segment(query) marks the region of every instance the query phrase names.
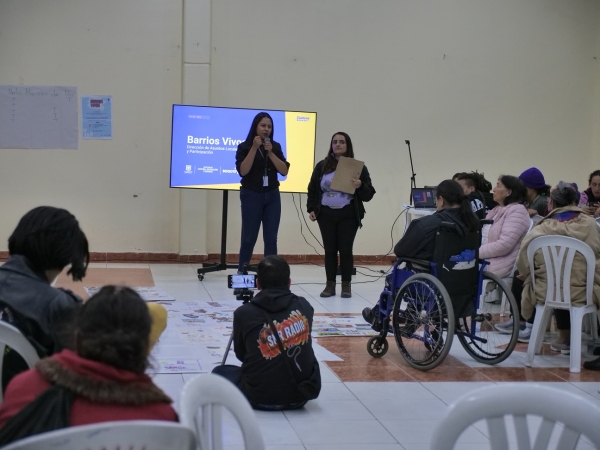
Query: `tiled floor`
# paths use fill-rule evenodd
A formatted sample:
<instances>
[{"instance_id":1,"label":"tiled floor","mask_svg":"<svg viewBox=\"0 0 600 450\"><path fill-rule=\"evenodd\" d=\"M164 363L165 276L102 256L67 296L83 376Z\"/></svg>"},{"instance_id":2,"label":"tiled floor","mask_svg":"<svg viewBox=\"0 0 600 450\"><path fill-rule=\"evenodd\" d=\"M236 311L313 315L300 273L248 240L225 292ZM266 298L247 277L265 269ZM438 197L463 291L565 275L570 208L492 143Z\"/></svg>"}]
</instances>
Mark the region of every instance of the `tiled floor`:
<instances>
[{"instance_id":1,"label":"tiled floor","mask_svg":"<svg viewBox=\"0 0 600 450\"><path fill-rule=\"evenodd\" d=\"M267 447L273 450L355 450L362 449L385 450L419 450L428 448L433 430L450 404L460 396L478 388L509 381L546 383L600 404L600 372L583 371L579 374L569 374L568 369L569 356L548 354L536 356L533 368L524 368L525 344L520 344L510 358L497 367L490 367L476 362L469 357L456 340L453 345L449 357L437 368L426 373L410 368L399 354L392 337L389 353L381 359L373 359L366 353L366 338L350 337L346 338L320 338L319 343L343 358L344 362L330 362L321 366L323 385L320 397L299 411L281 412L256 412ZM227 274L233 271L207 274L203 282L198 281L195 270L199 266L190 264L103 264L93 263L88 278L74 286L62 274L57 283L83 294L82 286L124 281L131 285L157 285L181 301L233 300L232 291L227 288ZM293 291L309 300L317 313L360 313L365 306L371 306L383 287L382 274L377 272L389 267L360 268L353 284L353 297L349 299L334 298L322 299L319 294L323 287L324 271L322 267L311 265L293 265L292 270ZM489 449L486 425L480 421L461 435L459 449ZM176 400L185 382L195 374L155 375L155 382ZM230 416L224 423L226 430L226 449L243 449L241 434ZM591 445L584 441L579 444L578 449L592 449Z\"/></svg>"}]
</instances>

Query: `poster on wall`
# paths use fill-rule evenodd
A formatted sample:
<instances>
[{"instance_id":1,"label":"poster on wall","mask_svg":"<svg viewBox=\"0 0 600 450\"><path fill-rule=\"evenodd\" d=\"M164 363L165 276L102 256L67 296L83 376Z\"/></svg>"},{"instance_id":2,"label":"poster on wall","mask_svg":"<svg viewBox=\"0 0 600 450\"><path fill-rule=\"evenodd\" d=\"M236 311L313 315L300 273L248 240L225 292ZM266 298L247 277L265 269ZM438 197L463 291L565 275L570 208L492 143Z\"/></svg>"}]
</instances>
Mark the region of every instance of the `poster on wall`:
<instances>
[{"instance_id":1,"label":"poster on wall","mask_svg":"<svg viewBox=\"0 0 600 450\"><path fill-rule=\"evenodd\" d=\"M82 139L88 140L95 139L112 139L112 96L81 96Z\"/></svg>"},{"instance_id":2,"label":"poster on wall","mask_svg":"<svg viewBox=\"0 0 600 450\"><path fill-rule=\"evenodd\" d=\"M21 149L78 149L78 125L77 88L65 86L37 86L15 85L0 85L0 148Z\"/></svg>"}]
</instances>

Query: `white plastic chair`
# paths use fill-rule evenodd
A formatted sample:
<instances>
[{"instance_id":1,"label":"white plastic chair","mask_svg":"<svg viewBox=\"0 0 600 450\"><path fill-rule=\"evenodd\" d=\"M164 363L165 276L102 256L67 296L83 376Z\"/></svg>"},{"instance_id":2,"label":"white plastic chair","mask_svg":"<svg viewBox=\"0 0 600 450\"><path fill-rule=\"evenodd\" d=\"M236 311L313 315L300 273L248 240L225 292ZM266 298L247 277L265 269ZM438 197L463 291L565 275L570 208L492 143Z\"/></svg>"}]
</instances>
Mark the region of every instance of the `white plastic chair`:
<instances>
[{"instance_id":1,"label":"white plastic chair","mask_svg":"<svg viewBox=\"0 0 600 450\"><path fill-rule=\"evenodd\" d=\"M538 214L535 214L535 215L531 217L532 224L529 229L529 231L531 230L532 226L534 226L538 224L544 217Z\"/></svg>"},{"instance_id":2,"label":"white plastic chair","mask_svg":"<svg viewBox=\"0 0 600 450\"><path fill-rule=\"evenodd\" d=\"M531 282L534 292L536 287L535 278L534 255L538 249L542 251L547 278L547 285L545 303L536 305L536 314L526 356L526 366L531 367L535 354L539 354L544 337L553 309L564 309L570 311L571 330L570 335L570 372L580 372L582 340L582 329L583 319L586 314L597 313L597 308L592 300L595 266L595 256L593 250L585 243L577 239L565 236L549 235L535 238L528 244L527 255L530 270ZM573 261L577 251L585 258L587 267L586 274L586 306L573 306L571 302L571 273ZM592 338L597 338L597 323L594 316L592 322Z\"/></svg>"},{"instance_id":3,"label":"white plastic chair","mask_svg":"<svg viewBox=\"0 0 600 450\"><path fill-rule=\"evenodd\" d=\"M17 328L4 321L0 320L0 387L2 382L2 369L4 358L6 345L19 354L26 362L29 368L32 368L39 359L39 357L35 349L32 345ZM3 399L1 388L0 391L0 403Z\"/></svg>"},{"instance_id":4,"label":"white plastic chair","mask_svg":"<svg viewBox=\"0 0 600 450\"><path fill-rule=\"evenodd\" d=\"M600 407L590 401L564 390L538 384L507 383L478 389L457 399L448 409L442 421L435 429L429 450L453 450L458 438L467 427L483 419L486 421L491 450L506 450L510 448L508 433L512 421L505 420L505 416L513 416L513 433L516 437L517 449L522 450L548 450L552 434L558 435L558 445L550 447L562 450L574 450L582 434L587 437L596 448L600 448L600 428L598 422L600 415ZM530 436L531 432L527 419L528 415L543 418L532 446Z\"/></svg>"},{"instance_id":5,"label":"white plastic chair","mask_svg":"<svg viewBox=\"0 0 600 450\"><path fill-rule=\"evenodd\" d=\"M242 432L246 450L264 450L264 443L256 416L248 401L237 387L225 378L212 374L203 374L189 380L184 386L180 396L179 408L180 422L195 431L200 450L219 450L223 449L222 436L222 407L228 409L238 422ZM199 409L201 413L201 426L198 430Z\"/></svg>"},{"instance_id":6,"label":"white plastic chair","mask_svg":"<svg viewBox=\"0 0 600 450\"><path fill-rule=\"evenodd\" d=\"M82 449L91 450L111 450L120 448L130 450L196 450L195 438L192 431L186 426L173 422L143 420L141 421L129 421L107 422L68 428L41 434L17 441L3 448L3 450L78 450Z\"/></svg>"}]
</instances>

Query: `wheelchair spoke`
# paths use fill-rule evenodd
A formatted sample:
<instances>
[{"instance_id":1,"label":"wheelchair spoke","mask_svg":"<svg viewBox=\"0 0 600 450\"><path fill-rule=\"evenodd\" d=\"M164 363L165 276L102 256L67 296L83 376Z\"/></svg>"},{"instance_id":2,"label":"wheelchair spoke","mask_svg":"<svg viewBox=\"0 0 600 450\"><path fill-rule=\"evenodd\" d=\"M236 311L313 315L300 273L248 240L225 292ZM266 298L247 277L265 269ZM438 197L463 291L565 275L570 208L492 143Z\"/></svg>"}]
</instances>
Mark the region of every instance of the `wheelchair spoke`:
<instances>
[{"instance_id":1,"label":"wheelchair spoke","mask_svg":"<svg viewBox=\"0 0 600 450\"><path fill-rule=\"evenodd\" d=\"M512 330L508 330L508 334L499 331L495 326L501 322L499 311L495 312L491 303L481 302L480 307L471 317L461 318L458 321L457 337L467 352L477 361L488 364L496 364L507 358L515 347L518 335L518 320ZM496 295L500 297L505 296L512 310L517 311L516 303L512 295L504 283L493 274L484 272L483 277L492 281L495 289L500 290ZM493 284L489 282L488 286Z\"/></svg>"},{"instance_id":2,"label":"wheelchair spoke","mask_svg":"<svg viewBox=\"0 0 600 450\"><path fill-rule=\"evenodd\" d=\"M407 280L396 297L392 318L395 338L401 353L410 365L421 370L428 370L438 365L448 353L453 335L453 329L449 336L448 327L447 311L452 307L444 287L441 283L429 274L417 274Z\"/></svg>"}]
</instances>

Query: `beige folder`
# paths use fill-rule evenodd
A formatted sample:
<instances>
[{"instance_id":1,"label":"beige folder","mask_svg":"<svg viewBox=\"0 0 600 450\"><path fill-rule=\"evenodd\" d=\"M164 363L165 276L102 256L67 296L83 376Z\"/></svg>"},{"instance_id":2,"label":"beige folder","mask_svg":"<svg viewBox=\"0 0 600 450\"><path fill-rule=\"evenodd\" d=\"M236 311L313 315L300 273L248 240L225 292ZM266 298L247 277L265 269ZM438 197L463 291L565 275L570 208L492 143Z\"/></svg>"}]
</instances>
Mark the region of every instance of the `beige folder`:
<instances>
[{"instance_id":1,"label":"beige folder","mask_svg":"<svg viewBox=\"0 0 600 450\"><path fill-rule=\"evenodd\" d=\"M337 167L331 184L331 189L350 194L354 194L355 188L352 179L359 179L364 166L364 162L351 158L341 156L338 161Z\"/></svg>"}]
</instances>

